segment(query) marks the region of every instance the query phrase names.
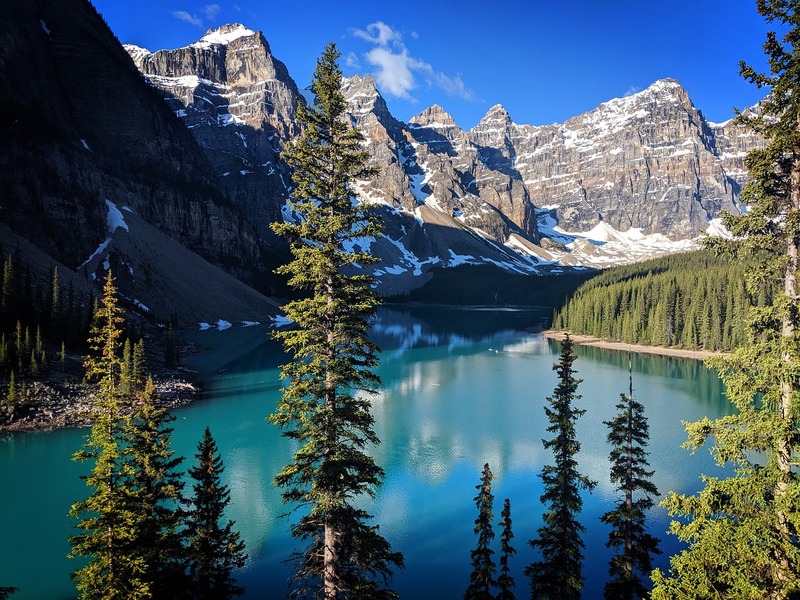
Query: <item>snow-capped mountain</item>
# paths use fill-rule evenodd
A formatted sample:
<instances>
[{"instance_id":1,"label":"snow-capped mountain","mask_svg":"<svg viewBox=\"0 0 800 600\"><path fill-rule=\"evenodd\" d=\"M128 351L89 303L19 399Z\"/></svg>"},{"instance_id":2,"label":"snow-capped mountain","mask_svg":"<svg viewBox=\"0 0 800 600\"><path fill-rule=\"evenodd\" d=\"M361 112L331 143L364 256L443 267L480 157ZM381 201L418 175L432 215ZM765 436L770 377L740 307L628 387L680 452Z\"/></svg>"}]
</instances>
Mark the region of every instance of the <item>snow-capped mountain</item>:
<instances>
[{"instance_id":1,"label":"snow-capped mountain","mask_svg":"<svg viewBox=\"0 0 800 600\"><path fill-rule=\"evenodd\" d=\"M270 252L226 194L197 140L162 100L162 94L149 87L93 6L87 0L13 0L0 7L6 41L0 45L0 134L2 149L0 153L0 238L4 254L15 253L22 268L29 269L35 286L49 279L53 266L79 290L87 289L111 267L124 298L150 316L164 320L174 317L184 321L228 319L258 319L278 310L265 297L247 286L268 284Z\"/></svg>"},{"instance_id":2,"label":"snow-capped mountain","mask_svg":"<svg viewBox=\"0 0 800 600\"><path fill-rule=\"evenodd\" d=\"M494 105L474 128L465 132L441 106L433 105L405 124L391 115L371 76L355 76L342 81L352 123L364 131L372 162L381 169L378 178L355 183L358 199L379 205L386 215L386 234L369 248L383 260L375 269L384 291L399 291L420 285L437 269L464 263L493 264L514 272L541 273L563 266L603 267L692 247L686 240L696 238L723 209L733 211L744 176L743 155L760 140L736 124L709 124L677 81L665 79L638 93L609 101L562 124L539 126L515 124L502 105ZM239 24L212 30L188 47L152 53L132 46L125 47L149 82L162 91L173 109L202 144L227 189L260 231L274 218L288 194L289 173L277 157L281 146L296 129L292 121L298 90L282 63L273 58L262 35ZM271 177L266 193L242 198L238 189Z\"/></svg>"},{"instance_id":3,"label":"snow-capped mountain","mask_svg":"<svg viewBox=\"0 0 800 600\"><path fill-rule=\"evenodd\" d=\"M237 23L211 30L196 42L184 48L152 52L133 45L124 46L138 68L152 85L161 91L165 100L193 134L205 152L222 186L262 238L274 242L268 223L280 219L280 209L288 196L287 186L291 181L290 171L278 157L283 143L299 132L293 117L297 106L298 90L285 65L274 57L264 36Z\"/></svg>"},{"instance_id":4,"label":"snow-capped mountain","mask_svg":"<svg viewBox=\"0 0 800 600\"><path fill-rule=\"evenodd\" d=\"M42 279L54 264L89 283L111 266L124 295L160 318L178 316L214 322L221 318L263 319L246 313L246 305L274 311L264 297L239 282L275 293L271 270L286 258L285 245L271 234L268 223L280 218L291 184L289 168L279 159L282 145L300 130L294 115L300 96L286 66L274 57L262 33L238 24L215 29L185 48L155 51L121 45L88 0L11 0L0 13L8 23L8 43L0 46L0 98L4 152L0 153L0 183L4 193L0 216L3 249L22 247ZM385 233L376 239L358 241L382 259L373 267L383 293L402 292L421 285L442 269L467 264L494 265L511 273L545 273L576 266L601 267L692 247L689 241L714 221L722 207L734 210L744 176L743 155L761 141L734 123L708 124L676 81L664 80L633 96L610 101L561 125L517 125L500 105L493 106L477 126L465 132L441 106L431 106L405 124L392 115L370 76L355 76L342 82L352 122L364 131L371 159L382 171L374 180L354 182L355 195L385 215ZM237 309L213 315L213 307L227 306Z\"/></svg>"}]
</instances>

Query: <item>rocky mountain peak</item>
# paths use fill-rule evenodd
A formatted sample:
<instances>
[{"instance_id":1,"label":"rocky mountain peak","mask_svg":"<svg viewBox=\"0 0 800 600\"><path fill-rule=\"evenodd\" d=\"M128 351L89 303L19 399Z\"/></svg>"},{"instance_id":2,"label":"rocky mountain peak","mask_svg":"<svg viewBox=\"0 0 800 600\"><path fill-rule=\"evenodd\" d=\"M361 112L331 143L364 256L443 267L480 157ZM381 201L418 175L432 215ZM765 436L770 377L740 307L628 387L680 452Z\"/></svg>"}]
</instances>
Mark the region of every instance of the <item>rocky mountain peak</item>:
<instances>
[{"instance_id":1,"label":"rocky mountain peak","mask_svg":"<svg viewBox=\"0 0 800 600\"><path fill-rule=\"evenodd\" d=\"M369 112L374 112L376 108L376 104L383 100L378 91L376 85L374 78L370 75L363 76L359 75L355 75L351 77L342 77L341 91L350 107L351 114L365 114ZM385 101L382 106L385 108Z\"/></svg>"},{"instance_id":2,"label":"rocky mountain peak","mask_svg":"<svg viewBox=\"0 0 800 600\"><path fill-rule=\"evenodd\" d=\"M479 123L490 122L510 122L511 120L509 113L501 104L494 104L486 113Z\"/></svg>"},{"instance_id":3,"label":"rocky mountain peak","mask_svg":"<svg viewBox=\"0 0 800 600\"><path fill-rule=\"evenodd\" d=\"M424 127L439 129L459 128L457 124L451 115L444 110L440 105L436 104L426 109L418 115L409 120L409 124Z\"/></svg>"},{"instance_id":4,"label":"rocky mountain peak","mask_svg":"<svg viewBox=\"0 0 800 600\"><path fill-rule=\"evenodd\" d=\"M224 25L218 28L210 28L200 40L190 45L190 47L209 48L216 45L223 46L227 45L234 41L244 37L250 37L258 35L256 32L238 23Z\"/></svg>"},{"instance_id":5,"label":"rocky mountain peak","mask_svg":"<svg viewBox=\"0 0 800 600\"><path fill-rule=\"evenodd\" d=\"M400 127L400 123L392 116L384 99L377 89L375 79L370 75L363 76L357 75L349 78L342 78L341 90L349 106L348 111L359 127L370 132L370 136L383 138L385 135L392 136L396 135ZM376 123L385 130L382 134L373 127Z\"/></svg>"},{"instance_id":6,"label":"rocky mountain peak","mask_svg":"<svg viewBox=\"0 0 800 600\"><path fill-rule=\"evenodd\" d=\"M496 104L490 108L477 125L470 130L470 135L475 142L482 146L501 147L505 145L509 130L513 123L507 110L500 104Z\"/></svg>"}]
</instances>

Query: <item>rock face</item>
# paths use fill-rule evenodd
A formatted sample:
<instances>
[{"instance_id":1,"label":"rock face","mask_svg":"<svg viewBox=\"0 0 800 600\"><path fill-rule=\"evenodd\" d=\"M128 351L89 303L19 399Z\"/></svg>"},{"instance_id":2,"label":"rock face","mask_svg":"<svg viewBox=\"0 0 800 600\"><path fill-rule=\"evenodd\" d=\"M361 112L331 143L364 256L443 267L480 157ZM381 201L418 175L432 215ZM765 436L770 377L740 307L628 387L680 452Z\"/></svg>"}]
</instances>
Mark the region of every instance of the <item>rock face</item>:
<instances>
[{"instance_id":1,"label":"rock face","mask_svg":"<svg viewBox=\"0 0 800 600\"><path fill-rule=\"evenodd\" d=\"M281 208L288 196L287 185L291 180L290 171L278 157L284 142L299 132L294 116L299 96L297 87L283 63L274 58L264 36L237 23L210 30L198 41L186 47L152 53L145 49L130 45L124 46L136 65L150 83L160 91L170 107L192 133L203 149L223 187L261 237L274 242L269 223L280 219Z\"/></svg>"},{"instance_id":2,"label":"rock face","mask_svg":"<svg viewBox=\"0 0 800 600\"><path fill-rule=\"evenodd\" d=\"M185 308L196 319L223 297L238 298L230 314L242 315L250 302L268 311L267 304L251 298L231 281L205 290L212 302L171 301L166 294L178 279L193 292L174 260L159 261L158 256L191 254L192 276L216 280L222 271L260 289L276 291L271 269L285 257L285 244L272 234L268 224L282 218L291 189L291 172L279 156L285 142L300 131L294 114L302 98L285 65L274 57L263 35L238 23L211 30L189 47L153 52L134 46L121 47L88 0L7 0L0 8L6 26L0 33L0 188L3 194L0 219L14 235L31 243L55 261L91 276L113 266L128 297L165 312ZM516 124L501 105L493 106L473 129L465 132L441 106L431 106L405 124L392 116L372 77L355 76L341 82L352 123L366 133L365 148L381 173L372 180L355 182L354 193L384 215L385 233L377 239L359 241L382 259L374 269L382 292L401 292L423 284L438 269L466 263L495 265L512 272L541 273L569 265L607 265L688 247L674 242L695 237L724 209L734 211L745 176L743 154L763 143L736 123L709 124L676 80L660 80L638 94L610 101L562 124L539 126ZM119 219L133 223L130 231L117 224ZM579 240L563 231L586 232Z\"/></svg>"},{"instance_id":3,"label":"rock face","mask_svg":"<svg viewBox=\"0 0 800 600\"><path fill-rule=\"evenodd\" d=\"M613 264L670 251L669 238L675 241L697 237L722 210L737 211L737 197L744 180L743 155L762 142L733 121L719 125L707 122L677 81L662 79L640 93L606 102L596 109L560 124L537 126L515 124L502 105L494 105L474 128L464 132L443 108L435 104L404 124L391 115L371 76L354 76L341 82L352 123L364 132L371 163L381 171L373 180L356 182L355 191L362 201L384 205L386 234L371 242L371 251L383 259L375 272L384 290L399 291L421 284L434 269L463 263L492 263L518 272L540 272L558 265ZM280 62L273 58L262 35L239 24L209 31L201 40L185 48L154 53L128 45L126 49L153 86L158 88L204 148L231 195L263 236L267 222L278 218L280 205L289 194L290 174L277 155L282 144L298 130L292 118L298 101L297 88ZM628 244L644 239L650 246L634 251L622 246L604 256L605 238L579 243L551 228L556 223L562 231L589 232L608 238L609 231L631 232L611 241ZM673 248L686 250L681 242Z\"/></svg>"},{"instance_id":4,"label":"rock face","mask_svg":"<svg viewBox=\"0 0 800 600\"><path fill-rule=\"evenodd\" d=\"M264 282L265 249L254 229L248 225L221 187L197 141L162 101L162 95L145 83L129 57L88 0L9 0L0 6L3 24L0 47L0 188L3 197L0 218L9 233L3 241L17 235L54 260L91 278L112 266L123 295L147 305L159 289L171 289L170 282L181 278L158 261L148 260L131 244L126 263L122 260L118 243L129 231L118 223L128 213L141 223L140 231L150 231L164 252L171 243L191 257L195 277L206 279L231 278L225 271L249 283ZM195 291L189 281L186 288L167 303L155 302L167 309L189 303ZM221 290L210 289L204 305L222 307L226 301ZM265 298L250 290L263 308ZM216 310L206 318L224 318ZM170 318L170 312L155 315Z\"/></svg>"},{"instance_id":5,"label":"rock face","mask_svg":"<svg viewBox=\"0 0 800 600\"><path fill-rule=\"evenodd\" d=\"M748 134L746 143L740 136L744 133L739 126L727 125L734 131L722 140L717 139L725 130L707 122L677 81L665 79L636 94L604 103L595 110L573 118L563 124L540 127L514 124L500 107L494 107L470 133L477 141L496 152L494 166L515 170L524 183L535 205L556 207L558 221L562 228L573 231L587 231L603 220L619 231L640 227L645 233L660 233L676 239L697 236L722 209L733 211L741 182L741 163L737 162L742 144L754 145L759 142Z\"/></svg>"}]
</instances>

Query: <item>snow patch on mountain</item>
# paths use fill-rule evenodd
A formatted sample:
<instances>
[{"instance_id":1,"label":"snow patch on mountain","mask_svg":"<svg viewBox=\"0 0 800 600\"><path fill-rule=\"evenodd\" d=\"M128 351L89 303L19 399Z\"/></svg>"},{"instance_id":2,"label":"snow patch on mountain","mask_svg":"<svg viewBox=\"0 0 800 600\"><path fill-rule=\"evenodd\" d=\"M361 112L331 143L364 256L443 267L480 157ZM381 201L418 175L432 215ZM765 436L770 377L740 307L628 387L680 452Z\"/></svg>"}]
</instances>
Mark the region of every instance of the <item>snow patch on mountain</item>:
<instances>
[{"instance_id":1,"label":"snow patch on mountain","mask_svg":"<svg viewBox=\"0 0 800 600\"><path fill-rule=\"evenodd\" d=\"M640 228L632 228L622 233L603 221L587 232L567 232L559 227L550 209L539 209L537 213L539 230L542 237L550 239L559 246L543 250L544 257L563 266L602 268L637 262L674 253L693 251L699 248L699 238L674 241L661 234L653 234L645 235Z\"/></svg>"},{"instance_id":2,"label":"snow patch on mountain","mask_svg":"<svg viewBox=\"0 0 800 600\"><path fill-rule=\"evenodd\" d=\"M217 29L209 29L205 35L199 40L188 47L206 48L210 48L214 45L226 45L235 40L244 37L255 35L257 33L240 24L235 24L231 25L227 25Z\"/></svg>"},{"instance_id":3,"label":"snow patch on mountain","mask_svg":"<svg viewBox=\"0 0 800 600\"><path fill-rule=\"evenodd\" d=\"M129 232L129 228L120 209L110 200L106 198L105 202L108 208L107 223L109 232L113 234L118 228L122 228L127 232Z\"/></svg>"}]
</instances>

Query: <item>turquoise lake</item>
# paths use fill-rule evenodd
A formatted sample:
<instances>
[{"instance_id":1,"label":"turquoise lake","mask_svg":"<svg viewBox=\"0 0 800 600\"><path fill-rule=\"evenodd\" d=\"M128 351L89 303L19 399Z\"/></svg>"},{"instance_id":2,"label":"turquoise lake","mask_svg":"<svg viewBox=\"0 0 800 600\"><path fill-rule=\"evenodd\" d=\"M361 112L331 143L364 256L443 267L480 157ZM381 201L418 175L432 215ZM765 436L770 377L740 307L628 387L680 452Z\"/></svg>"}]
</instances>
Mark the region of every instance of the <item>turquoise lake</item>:
<instances>
[{"instance_id":1,"label":"turquoise lake","mask_svg":"<svg viewBox=\"0 0 800 600\"><path fill-rule=\"evenodd\" d=\"M375 499L364 502L395 550L404 552L407 568L395 575L393 587L403 598L461 598L468 582L476 507L473 500L483 464L488 461L494 474L495 516L497 522L504 498L511 498L515 554L512 561L517 597L529 597L529 588L522 569L536 558L528 544L542 522L540 467L552 459L540 441L548 435L543 407L557 382L553 368L559 345L524 330L547 315L538 311L390 307L381 309L372 336L383 349L379 371L384 386L373 402L376 431L383 443L372 451L387 475ZM290 568L284 563L295 547L279 491L272 486L273 475L291 459L292 447L266 419L280 396L278 365L286 360L264 326L191 333L201 351L183 362L207 374L202 400L175 412L173 447L189 467L205 426L210 425L225 462L224 480L232 492L229 512L247 545L249 564L237 577L247 590L244 598L285 598ZM81 446L86 430L71 429L0 437L0 513L4 520L0 542L0 584L20 587L13 600L75 598L69 574L77 564L65 558L75 523L66 515L71 503L88 495L80 476L89 467L71 462L70 456ZM716 374L697 361L635 354L632 358L634 393L644 405L650 426L650 462L659 491L693 492L700 487L699 474L720 474L705 447L693 455L680 447L686 437L681 421L720 416L731 410ZM610 482L605 420L612 418L620 394L628 389L628 353L576 346L580 399L576 405L587 410L576 426L582 447L578 456L579 470L599 483L592 494L584 494L585 598L601 597L609 556L605 546L609 529L598 520L617 500ZM680 547L666 532L670 520L662 509L654 508L649 519L650 531L664 540L657 566L667 567L669 555Z\"/></svg>"}]
</instances>

